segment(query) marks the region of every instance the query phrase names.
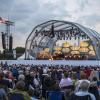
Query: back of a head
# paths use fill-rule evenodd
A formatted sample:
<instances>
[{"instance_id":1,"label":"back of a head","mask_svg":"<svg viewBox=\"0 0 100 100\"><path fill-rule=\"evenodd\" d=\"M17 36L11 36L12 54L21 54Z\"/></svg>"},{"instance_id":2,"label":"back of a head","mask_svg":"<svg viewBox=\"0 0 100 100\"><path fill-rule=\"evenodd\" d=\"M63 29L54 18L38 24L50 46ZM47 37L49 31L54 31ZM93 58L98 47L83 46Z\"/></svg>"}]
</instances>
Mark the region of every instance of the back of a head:
<instances>
[{"instance_id":1,"label":"back of a head","mask_svg":"<svg viewBox=\"0 0 100 100\"><path fill-rule=\"evenodd\" d=\"M80 85L80 89L83 91L88 91L88 89L90 85L90 83L89 82L84 80L84 82L83 80L81 84Z\"/></svg>"},{"instance_id":2,"label":"back of a head","mask_svg":"<svg viewBox=\"0 0 100 100\"><path fill-rule=\"evenodd\" d=\"M20 74L18 78L18 80L23 80L24 81L25 80L25 76L22 74Z\"/></svg>"},{"instance_id":3,"label":"back of a head","mask_svg":"<svg viewBox=\"0 0 100 100\"><path fill-rule=\"evenodd\" d=\"M49 87L55 84L56 83L55 80L54 81L51 77L47 76L44 78L44 83L47 84L45 85Z\"/></svg>"},{"instance_id":4,"label":"back of a head","mask_svg":"<svg viewBox=\"0 0 100 100\"><path fill-rule=\"evenodd\" d=\"M97 77L93 77L93 81L97 81Z\"/></svg>"},{"instance_id":5,"label":"back of a head","mask_svg":"<svg viewBox=\"0 0 100 100\"><path fill-rule=\"evenodd\" d=\"M69 76L67 72L65 72L64 75L65 78L69 78L67 77Z\"/></svg>"},{"instance_id":6,"label":"back of a head","mask_svg":"<svg viewBox=\"0 0 100 100\"><path fill-rule=\"evenodd\" d=\"M16 84L16 88L19 90L24 90L25 86L25 82L23 81L18 81Z\"/></svg>"},{"instance_id":7,"label":"back of a head","mask_svg":"<svg viewBox=\"0 0 100 100\"><path fill-rule=\"evenodd\" d=\"M96 97L96 100L100 100L98 89L96 85L94 84L90 84L89 91L91 93Z\"/></svg>"},{"instance_id":8,"label":"back of a head","mask_svg":"<svg viewBox=\"0 0 100 100\"><path fill-rule=\"evenodd\" d=\"M80 76L81 79L87 79L87 76L83 71Z\"/></svg>"}]
</instances>

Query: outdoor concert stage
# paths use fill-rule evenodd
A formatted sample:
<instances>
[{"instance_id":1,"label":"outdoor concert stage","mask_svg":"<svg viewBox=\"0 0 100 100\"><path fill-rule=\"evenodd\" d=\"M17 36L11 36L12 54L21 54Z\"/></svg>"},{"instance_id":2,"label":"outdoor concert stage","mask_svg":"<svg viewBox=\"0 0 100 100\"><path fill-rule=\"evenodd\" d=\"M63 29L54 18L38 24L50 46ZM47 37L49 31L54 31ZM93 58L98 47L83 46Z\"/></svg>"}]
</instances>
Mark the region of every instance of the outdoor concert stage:
<instances>
[{"instance_id":1,"label":"outdoor concert stage","mask_svg":"<svg viewBox=\"0 0 100 100\"><path fill-rule=\"evenodd\" d=\"M77 23L65 21L54 20L50 20L50 21L45 22L36 26L29 35L26 41L25 48L25 54L24 58L27 60L8 60L7 63L10 64L32 64L36 65L40 64L44 64L51 65L49 64L58 65L75 65L73 66L80 65L85 65L83 66L90 65L100 65L100 34L96 32L97 31L85 27ZM4 60L3 62L5 62ZM35 60L32 60L33 59Z\"/></svg>"}]
</instances>

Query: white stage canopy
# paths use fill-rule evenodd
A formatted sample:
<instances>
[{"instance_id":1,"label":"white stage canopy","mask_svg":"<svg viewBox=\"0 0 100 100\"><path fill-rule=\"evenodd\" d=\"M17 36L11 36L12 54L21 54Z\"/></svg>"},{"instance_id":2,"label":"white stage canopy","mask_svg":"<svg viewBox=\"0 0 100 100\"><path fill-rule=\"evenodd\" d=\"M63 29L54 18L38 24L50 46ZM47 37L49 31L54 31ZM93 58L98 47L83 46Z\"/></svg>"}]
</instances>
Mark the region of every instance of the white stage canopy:
<instances>
[{"instance_id":1,"label":"white stage canopy","mask_svg":"<svg viewBox=\"0 0 100 100\"><path fill-rule=\"evenodd\" d=\"M24 60L25 58L25 52L23 55L16 59L19 60ZM30 55L29 54L29 59L32 60L36 59Z\"/></svg>"}]
</instances>

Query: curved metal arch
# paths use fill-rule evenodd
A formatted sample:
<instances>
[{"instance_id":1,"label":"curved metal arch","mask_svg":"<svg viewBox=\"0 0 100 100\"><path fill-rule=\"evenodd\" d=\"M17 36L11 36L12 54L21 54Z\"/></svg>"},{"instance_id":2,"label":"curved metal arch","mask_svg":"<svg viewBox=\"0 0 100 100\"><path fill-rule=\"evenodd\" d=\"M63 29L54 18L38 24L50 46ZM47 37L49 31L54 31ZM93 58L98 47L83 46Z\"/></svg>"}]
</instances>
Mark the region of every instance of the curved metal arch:
<instances>
[{"instance_id":1,"label":"curved metal arch","mask_svg":"<svg viewBox=\"0 0 100 100\"><path fill-rule=\"evenodd\" d=\"M45 24L48 24L49 23L51 25L50 23L59 22L67 24L72 24L72 22L61 21L57 20L49 20L51 21L47 21L43 23L38 25L32 30L27 39L25 45L27 44L29 38L32 34L36 28L40 27ZM44 25L46 26L48 25Z\"/></svg>"},{"instance_id":2,"label":"curved metal arch","mask_svg":"<svg viewBox=\"0 0 100 100\"><path fill-rule=\"evenodd\" d=\"M39 27L45 24L50 23L59 22L67 24L72 24L80 27L80 29L84 27L83 26L77 23L70 22L66 21L52 20L45 22L36 26L37 27ZM26 41L28 40L34 30L34 28L28 37ZM86 30L88 30L87 27ZM87 34L88 34L88 33L87 32ZM90 35L89 36L90 38ZM98 36L97 37L98 39Z\"/></svg>"}]
</instances>

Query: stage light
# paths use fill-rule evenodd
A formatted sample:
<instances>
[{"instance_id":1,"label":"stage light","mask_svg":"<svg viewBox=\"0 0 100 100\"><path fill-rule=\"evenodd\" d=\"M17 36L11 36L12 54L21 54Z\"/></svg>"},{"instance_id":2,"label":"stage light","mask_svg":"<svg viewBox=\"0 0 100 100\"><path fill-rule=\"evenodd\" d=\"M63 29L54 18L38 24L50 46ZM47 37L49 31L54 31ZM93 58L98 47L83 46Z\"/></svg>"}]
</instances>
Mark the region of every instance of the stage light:
<instances>
[{"instance_id":1,"label":"stage light","mask_svg":"<svg viewBox=\"0 0 100 100\"><path fill-rule=\"evenodd\" d=\"M74 51L76 51L80 49L80 47L78 46L73 46L70 48Z\"/></svg>"},{"instance_id":2,"label":"stage light","mask_svg":"<svg viewBox=\"0 0 100 100\"><path fill-rule=\"evenodd\" d=\"M79 50L80 52L84 52L85 53L89 51L89 49L84 47L85 48L80 48Z\"/></svg>"},{"instance_id":3,"label":"stage light","mask_svg":"<svg viewBox=\"0 0 100 100\"><path fill-rule=\"evenodd\" d=\"M92 45L90 45L89 48L90 50L94 50Z\"/></svg>"},{"instance_id":4,"label":"stage light","mask_svg":"<svg viewBox=\"0 0 100 100\"><path fill-rule=\"evenodd\" d=\"M49 52L50 51L49 48L45 48L44 50L45 52Z\"/></svg>"},{"instance_id":5,"label":"stage light","mask_svg":"<svg viewBox=\"0 0 100 100\"><path fill-rule=\"evenodd\" d=\"M84 41L83 41L81 42L80 43L80 47L88 47L89 45L89 43Z\"/></svg>"},{"instance_id":6,"label":"stage light","mask_svg":"<svg viewBox=\"0 0 100 100\"><path fill-rule=\"evenodd\" d=\"M55 46L54 49L56 51L61 51L62 49L62 47L59 47Z\"/></svg>"},{"instance_id":7,"label":"stage light","mask_svg":"<svg viewBox=\"0 0 100 100\"><path fill-rule=\"evenodd\" d=\"M79 54L79 51L71 51L71 54L75 55L73 54Z\"/></svg>"},{"instance_id":8,"label":"stage light","mask_svg":"<svg viewBox=\"0 0 100 100\"><path fill-rule=\"evenodd\" d=\"M68 48L63 48L62 51L64 53L69 53L70 51L70 49Z\"/></svg>"},{"instance_id":9,"label":"stage light","mask_svg":"<svg viewBox=\"0 0 100 100\"><path fill-rule=\"evenodd\" d=\"M95 56L95 52L93 51L89 51L89 53L90 55Z\"/></svg>"},{"instance_id":10,"label":"stage light","mask_svg":"<svg viewBox=\"0 0 100 100\"><path fill-rule=\"evenodd\" d=\"M70 47L70 46L69 42L66 42L62 44L62 46L63 48Z\"/></svg>"}]
</instances>

